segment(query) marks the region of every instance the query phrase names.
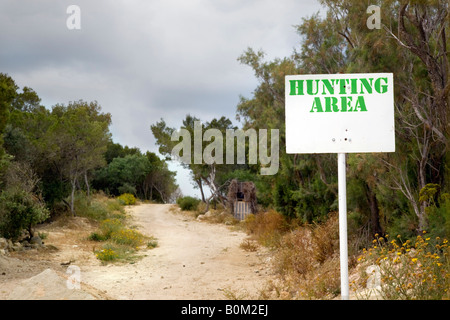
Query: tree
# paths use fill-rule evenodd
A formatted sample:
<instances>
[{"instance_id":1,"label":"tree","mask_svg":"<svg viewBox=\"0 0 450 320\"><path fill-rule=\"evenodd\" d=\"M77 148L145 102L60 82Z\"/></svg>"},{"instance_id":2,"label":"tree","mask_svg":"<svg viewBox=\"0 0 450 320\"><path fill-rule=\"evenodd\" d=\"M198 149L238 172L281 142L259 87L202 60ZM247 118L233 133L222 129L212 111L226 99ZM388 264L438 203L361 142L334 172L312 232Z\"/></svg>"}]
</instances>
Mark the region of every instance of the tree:
<instances>
[{"instance_id":1,"label":"tree","mask_svg":"<svg viewBox=\"0 0 450 320\"><path fill-rule=\"evenodd\" d=\"M128 154L123 157L116 157L105 167L98 169L95 174L94 186L99 189L105 190L114 195L118 195L124 193L131 193L143 199L147 199L165 202L169 200L171 193L175 191L177 187L175 180L175 173L169 170L166 163L158 158L156 154L148 152L144 155L139 151L132 154ZM124 150L132 150L135 148L121 147Z\"/></svg>"},{"instance_id":2,"label":"tree","mask_svg":"<svg viewBox=\"0 0 450 320\"><path fill-rule=\"evenodd\" d=\"M214 199L226 206L226 196L227 192L226 187L231 180L228 174L234 170L247 168L247 164L226 164L224 160L210 159L214 161L204 161L204 155L205 153L212 158L218 157L220 153L225 156L226 143L222 142L215 145L217 136L213 136L207 138L203 135L208 129L212 129L215 134L221 137L226 137L226 130L235 130L238 128L233 126L231 121L225 117L215 118L209 122L203 123L197 118L188 114L183 121L183 124L180 129L185 130L189 133L190 140L187 145L195 152L190 152L190 159L186 162L181 162L182 166L190 170L192 179L201 192L201 200L207 204L206 210L208 210L210 201ZM177 140L172 142L172 135L177 129L167 127L165 122L162 120L151 126L152 132L156 139L159 146L159 152L170 159L172 156L172 151L180 142ZM202 162L196 161L195 156L196 149L195 145L196 125L199 126L196 130L201 132L201 144ZM204 186L208 187L211 193L209 197L205 197ZM224 149L219 151L219 147Z\"/></svg>"},{"instance_id":3,"label":"tree","mask_svg":"<svg viewBox=\"0 0 450 320\"><path fill-rule=\"evenodd\" d=\"M48 158L62 175L64 177L68 179L71 185L70 210L75 216L74 199L75 191L80 182L79 179L84 176L85 184L89 191L88 172L103 165L105 161L103 156L106 150L106 146L110 138L109 127L111 120L110 114L105 114L101 113L101 107L95 102L87 103L81 100L76 102L71 102L67 107L61 104L54 106L50 116L52 123L46 133L43 146L48 152Z\"/></svg>"},{"instance_id":4,"label":"tree","mask_svg":"<svg viewBox=\"0 0 450 320\"><path fill-rule=\"evenodd\" d=\"M6 153L3 144L3 134L9 120L10 109L10 105L15 98L17 93L15 92L18 88L13 79L6 74L0 72L0 179L6 168L10 159Z\"/></svg>"},{"instance_id":5,"label":"tree","mask_svg":"<svg viewBox=\"0 0 450 320\"><path fill-rule=\"evenodd\" d=\"M352 186L361 190L361 196L352 200L350 210L359 210L368 216L371 232L382 231L381 217L383 213L385 223L390 223L389 219L397 219L400 212L405 211L404 204L406 200L417 219L417 231L423 230L427 226L426 209L427 203L419 200L419 191L429 183L435 183L448 188L446 180L448 176L448 138L449 134L448 117L448 93L450 89L448 82L448 1L437 0L421 2L413 1L383 1L383 28L379 30L369 30L366 25L366 14L367 4L354 0L331 1L320 1L327 9L326 19L321 19L316 15L304 20L296 29L303 39L300 47L291 57L267 62L262 61L265 54L248 49L238 60L252 68L259 83L250 99L242 98L237 107L237 115L246 128L272 127L280 129L280 150L284 150L284 74L326 73L393 72L395 79L395 95L397 152L393 154L373 154L362 157L350 157L349 182ZM308 221L322 215L334 207L337 193L336 182L336 159L327 155L287 155L282 152L280 173L275 177L267 177L271 186L273 204L287 215L305 216Z\"/></svg>"}]
</instances>

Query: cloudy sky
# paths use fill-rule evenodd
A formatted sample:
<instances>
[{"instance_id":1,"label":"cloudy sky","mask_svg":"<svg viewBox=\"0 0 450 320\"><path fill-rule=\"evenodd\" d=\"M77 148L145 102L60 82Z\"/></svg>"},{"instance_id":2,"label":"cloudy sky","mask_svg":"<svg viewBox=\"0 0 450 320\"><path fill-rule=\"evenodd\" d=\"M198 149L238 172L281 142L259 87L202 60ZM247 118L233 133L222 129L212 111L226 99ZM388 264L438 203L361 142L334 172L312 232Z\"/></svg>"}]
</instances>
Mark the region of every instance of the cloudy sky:
<instances>
[{"instance_id":1,"label":"cloudy sky","mask_svg":"<svg viewBox=\"0 0 450 320\"><path fill-rule=\"evenodd\" d=\"M148 151L158 152L149 126L162 118L172 127L179 127L183 118L189 113L207 122L215 117L226 116L239 126L235 119L236 106L240 95L249 97L258 84L251 69L236 60L248 47L265 51L267 60L289 56L301 42L293 27L301 23L303 17L308 17L322 9L317 1L287 0L120 0L113 1L98 0L0 0L0 72L9 74L20 87L29 86L37 92L46 107L77 100L98 101L104 112L112 113L111 131L115 142ZM170 168L177 171L177 179L184 195L198 195L190 183L188 173L172 162ZM69 30L66 24L68 17L67 9L72 3L80 7L81 29Z\"/></svg>"}]
</instances>

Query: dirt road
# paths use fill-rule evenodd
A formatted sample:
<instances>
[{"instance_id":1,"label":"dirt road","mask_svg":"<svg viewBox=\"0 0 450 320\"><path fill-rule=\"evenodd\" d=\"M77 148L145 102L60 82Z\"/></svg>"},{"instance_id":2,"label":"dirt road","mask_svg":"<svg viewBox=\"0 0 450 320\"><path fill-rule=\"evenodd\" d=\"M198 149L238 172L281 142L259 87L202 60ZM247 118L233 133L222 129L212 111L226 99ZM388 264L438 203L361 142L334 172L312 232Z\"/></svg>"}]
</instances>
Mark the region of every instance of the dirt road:
<instances>
[{"instance_id":1,"label":"dirt road","mask_svg":"<svg viewBox=\"0 0 450 320\"><path fill-rule=\"evenodd\" d=\"M243 240L247 237L245 233L232 230L224 225L201 222L181 214L170 211L170 205L144 204L132 208L130 213L141 232L147 235L156 237L158 241L158 247L145 252L146 256L134 264L101 266L95 265L80 266L81 270L82 281L105 292L110 296L117 299L224 299L238 297L248 299L257 298L260 289L265 283L270 273L267 269L266 256L257 252L247 252L239 247Z\"/></svg>"}]
</instances>

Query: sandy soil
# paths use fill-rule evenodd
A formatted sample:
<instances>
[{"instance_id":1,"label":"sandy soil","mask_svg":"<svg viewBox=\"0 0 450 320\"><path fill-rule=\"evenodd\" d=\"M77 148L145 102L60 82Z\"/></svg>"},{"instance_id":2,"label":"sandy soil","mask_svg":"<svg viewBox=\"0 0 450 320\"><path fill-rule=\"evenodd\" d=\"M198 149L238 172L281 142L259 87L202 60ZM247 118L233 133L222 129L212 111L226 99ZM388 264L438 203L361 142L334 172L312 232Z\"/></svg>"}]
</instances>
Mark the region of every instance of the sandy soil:
<instances>
[{"instance_id":1,"label":"sandy soil","mask_svg":"<svg viewBox=\"0 0 450 320\"><path fill-rule=\"evenodd\" d=\"M232 298L257 299L260 291L271 277L269 255L261 249L255 252L248 252L239 247L247 235L228 226L200 221L170 209L171 205L144 204L128 208L133 224L137 225L142 233L157 238L158 248L142 250L143 257L135 263L102 265L95 257L93 253L96 244L86 239L86 235L93 231L94 227L81 218L74 219L64 228L52 225L45 228L48 233L45 250L31 250L0 258L0 299L11 298L11 293L17 286L23 286L23 280L36 275L47 269L51 269L63 276L66 272L68 265L79 267L82 285L81 289L88 291L95 299L202 299L225 299Z\"/></svg>"}]
</instances>

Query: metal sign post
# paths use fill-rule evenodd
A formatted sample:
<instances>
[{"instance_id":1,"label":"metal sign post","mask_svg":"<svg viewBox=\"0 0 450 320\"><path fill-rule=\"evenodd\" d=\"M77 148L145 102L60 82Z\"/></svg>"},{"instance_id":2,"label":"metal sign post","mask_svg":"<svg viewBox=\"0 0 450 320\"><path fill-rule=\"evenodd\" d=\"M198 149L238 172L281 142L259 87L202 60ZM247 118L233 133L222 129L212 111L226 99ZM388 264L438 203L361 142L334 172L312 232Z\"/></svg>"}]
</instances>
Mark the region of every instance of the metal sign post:
<instances>
[{"instance_id":1,"label":"metal sign post","mask_svg":"<svg viewBox=\"0 0 450 320\"><path fill-rule=\"evenodd\" d=\"M338 154L339 229L340 252L341 300L349 300L347 215L346 182L346 155L350 153L395 152L394 99L394 81L392 73L360 73L354 74L285 75L285 113L286 135L286 154L311 154L334 153Z\"/></svg>"},{"instance_id":2,"label":"metal sign post","mask_svg":"<svg viewBox=\"0 0 450 320\"><path fill-rule=\"evenodd\" d=\"M341 287L341 300L349 300L349 291L348 268L348 251L347 228L347 213L346 180L346 153L338 153L338 186L339 208L339 228L340 250L340 265Z\"/></svg>"}]
</instances>

